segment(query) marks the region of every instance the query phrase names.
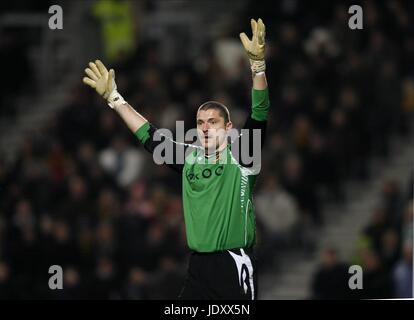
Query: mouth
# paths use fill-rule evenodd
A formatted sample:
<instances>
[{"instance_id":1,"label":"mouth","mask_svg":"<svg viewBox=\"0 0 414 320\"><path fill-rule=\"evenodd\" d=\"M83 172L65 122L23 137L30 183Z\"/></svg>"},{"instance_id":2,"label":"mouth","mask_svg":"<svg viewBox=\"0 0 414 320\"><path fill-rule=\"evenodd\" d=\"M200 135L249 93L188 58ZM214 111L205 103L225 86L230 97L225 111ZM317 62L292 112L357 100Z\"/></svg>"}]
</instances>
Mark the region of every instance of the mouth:
<instances>
[{"instance_id":1,"label":"mouth","mask_svg":"<svg viewBox=\"0 0 414 320\"><path fill-rule=\"evenodd\" d=\"M203 140L202 141L203 146L206 147L211 145L212 141L212 137L208 136L204 136Z\"/></svg>"}]
</instances>

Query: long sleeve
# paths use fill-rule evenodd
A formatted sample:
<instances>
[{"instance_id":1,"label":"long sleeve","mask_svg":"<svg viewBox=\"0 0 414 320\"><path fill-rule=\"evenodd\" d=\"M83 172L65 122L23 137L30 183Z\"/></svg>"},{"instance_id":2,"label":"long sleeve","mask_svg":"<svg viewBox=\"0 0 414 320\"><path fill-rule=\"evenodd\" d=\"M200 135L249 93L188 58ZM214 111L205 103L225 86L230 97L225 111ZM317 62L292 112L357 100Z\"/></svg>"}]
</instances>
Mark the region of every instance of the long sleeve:
<instances>
[{"instance_id":1,"label":"long sleeve","mask_svg":"<svg viewBox=\"0 0 414 320\"><path fill-rule=\"evenodd\" d=\"M249 136L249 152L251 155L254 145L253 134L253 130L256 129L260 130L261 134L261 148L263 147L266 137L267 125L267 121L270 104L268 90L267 88L263 90L258 90L252 89L252 107L251 112L248 117L243 128L248 130ZM239 154L240 164L246 167L251 167L251 163L244 163L242 160L241 154ZM241 148L239 148L241 153Z\"/></svg>"},{"instance_id":2,"label":"long sleeve","mask_svg":"<svg viewBox=\"0 0 414 320\"><path fill-rule=\"evenodd\" d=\"M138 139L143 145L146 150L155 156L154 151L158 145L162 143L166 144L166 148L173 151L173 163L166 163L166 165L175 171L181 173L183 169L184 164L176 163L176 147L175 142L171 139L167 137L163 136L159 141L154 139L155 131L156 133L157 128L147 121L144 125L135 132L135 135Z\"/></svg>"}]
</instances>

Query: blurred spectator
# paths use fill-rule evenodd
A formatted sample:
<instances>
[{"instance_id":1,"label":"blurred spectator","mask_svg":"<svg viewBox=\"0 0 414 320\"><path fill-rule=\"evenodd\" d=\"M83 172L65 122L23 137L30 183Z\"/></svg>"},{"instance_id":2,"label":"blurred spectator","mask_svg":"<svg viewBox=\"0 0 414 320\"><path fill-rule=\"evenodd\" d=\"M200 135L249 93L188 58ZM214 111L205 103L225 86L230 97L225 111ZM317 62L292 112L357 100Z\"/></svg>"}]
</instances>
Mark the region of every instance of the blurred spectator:
<instances>
[{"instance_id":1,"label":"blurred spectator","mask_svg":"<svg viewBox=\"0 0 414 320\"><path fill-rule=\"evenodd\" d=\"M256 209L257 218L259 222L261 234L259 255L265 259L269 260L269 264L279 252L285 248L294 244L295 238L295 232L299 223L300 215L297 203L288 193L283 190L274 176L270 176L265 179L265 184L261 191L257 193L255 199L257 204Z\"/></svg>"},{"instance_id":2,"label":"blurred spectator","mask_svg":"<svg viewBox=\"0 0 414 320\"><path fill-rule=\"evenodd\" d=\"M394 295L394 297L399 298L412 298L413 296L413 249L412 244L406 243L403 248L403 255L401 259L396 264L393 270Z\"/></svg>"},{"instance_id":3,"label":"blurred spectator","mask_svg":"<svg viewBox=\"0 0 414 320\"><path fill-rule=\"evenodd\" d=\"M0 262L0 299L4 300L5 299L13 299L15 296L13 292L13 285L11 281L10 271L9 266L5 263L1 261Z\"/></svg>"},{"instance_id":4,"label":"blurred spectator","mask_svg":"<svg viewBox=\"0 0 414 320\"><path fill-rule=\"evenodd\" d=\"M257 196L255 197L258 203L257 208L257 214L259 218L266 227L266 233L275 237L276 238L282 238L287 237L294 227L299 218L297 204L293 198L281 188L276 178L270 175L265 182L266 183L261 192L258 192Z\"/></svg>"},{"instance_id":5,"label":"blurred spectator","mask_svg":"<svg viewBox=\"0 0 414 320\"><path fill-rule=\"evenodd\" d=\"M119 299L120 297L119 287L118 283L119 283L117 271L112 260L106 257L98 258L96 267L95 272L91 281L91 290L88 295L88 298L101 300L104 299Z\"/></svg>"},{"instance_id":6,"label":"blurred spectator","mask_svg":"<svg viewBox=\"0 0 414 320\"><path fill-rule=\"evenodd\" d=\"M361 299L365 299L392 298L392 283L388 273L378 255L374 251L368 250L363 254L362 258L363 280L363 289L358 291L358 297Z\"/></svg>"},{"instance_id":7,"label":"blurred spectator","mask_svg":"<svg viewBox=\"0 0 414 320\"><path fill-rule=\"evenodd\" d=\"M385 212L381 209L377 209L373 214L371 220L371 221L364 231L364 234L369 237L375 250L378 252L380 250L381 246L381 240L383 235L387 229L388 225Z\"/></svg>"},{"instance_id":8,"label":"blurred spectator","mask_svg":"<svg viewBox=\"0 0 414 320\"><path fill-rule=\"evenodd\" d=\"M335 249L329 248L322 253L322 261L313 278L312 287L312 299L345 299L350 298L350 290L348 286L349 275L347 266L339 260L337 253Z\"/></svg>"},{"instance_id":9,"label":"blurred spectator","mask_svg":"<svg viewBox=\"0 0 414 320\"><path fill-rule=\"evenodd\" d=\"M77 300L86 298L82 294L81 280L79 273L74 267L68 267L63 270L63 290L55 290L55 298L59 300Z\"/></svg>"},{"instance_id":10,"label":"blurred spectator","mask_svg":"<svg viewBox=\"0 0 414 320\"><path fill-rule=\"evenodd\" d=\"M183 278L184 270L182 265L178 265L176 260L172 256L165 255L161 260L160 264L160 268L157 273L154 277L151 287L150 295L150 299L164 300L175 299L179 295L183 282Z\"/></svg>"},{"instance_id":11,"label":"blurred spectator","mask_svg":"<svg viewBox=\"0 0 414 320\"><path fill-rule=\"evenodd\" d=\"M137 178L138 178L143 167L143 159L140 151L135 148L129 147L122 138L117 137L112 141L111 147L102 151L99 156L99 160L102 167L110 173L115 176L120 186L127 186Z\"/></svg>"},{"instance_id":12,"label":"blurred spectator","mask_svg":"<svg viewBox=\"0 0 414 320\"><path fill-rule=\"evenodd\" d=\"M148 275L141 269L136 267L132 267L129 274L125 288L125 298L131 300L142 300L148 298L148 292L147 283Z\"/></svg>"},{"instance_id":13,"label":"blurred spectator","mask_svg":"<svg viewBox=\"0 0 414 320\"><path fill-rule=\"evenodd\" d=\"M398 224L401 219L401 215L403 211L403 199L397 183L393 181L387 181L383 186L382 195L382 199L383 203L382 206L385 211L384 213L386 217L387 224L398 227Z\"/></svg>"},{"instance_id":14,"label":"blurred spectator","mask_svg":"<svg viewBox=\"0 0 414 320\"><path fill-rule=\"evenodd\" d=\"M115 59L119 55L129 53L135 49L135 37L134 18L133 13L135 12L133 9L134 1L121 1L107 0L105 1L96 1L91 8L92 13L99 21L101 25L101 33L104 50L107 59L111 61Z\"/></svg>"},{"instance_id":15,"label":"blurred spectator","mask_svg":"<svg viewBox=\"0 0 414 320\"><path fill-rule=\"evenodd\" d=\"M382 236L381 243L380 252L379 250L380 258L384 262L384 267L389 272L398 260L400 256L400 251L399 234L393 229L387 229Z\"/></svg>"},{"instance_id":16,"label":"blurred spectator","mask_svg":"<svg viewBox=\"0 0 414 320\"><path fill-rule=\"evenodd\" d=\"M303 168L303 164L300 158L296 155L292 154L285 159L284 166L284 171L281 179L284 189L292 195L298 203L300 209L305 215L309 215L317 226L322 223L322 217L320 211L317 195L305 175Z\"/></svg>"},{"instance_id":17,"label":"blurred spectator","mask_svg":"<svg viewBox=\"0 0 414 320\"><path fill-rule=\"evenodd\" d=\"M404 214L401 224L402 225L401 229L402 235L402 243L405 247L406 244L413 243L413 234L414 230L413 226L414 206L413 202L414 200L412 200L407 203Z\"/></svg>"}]
</instances>

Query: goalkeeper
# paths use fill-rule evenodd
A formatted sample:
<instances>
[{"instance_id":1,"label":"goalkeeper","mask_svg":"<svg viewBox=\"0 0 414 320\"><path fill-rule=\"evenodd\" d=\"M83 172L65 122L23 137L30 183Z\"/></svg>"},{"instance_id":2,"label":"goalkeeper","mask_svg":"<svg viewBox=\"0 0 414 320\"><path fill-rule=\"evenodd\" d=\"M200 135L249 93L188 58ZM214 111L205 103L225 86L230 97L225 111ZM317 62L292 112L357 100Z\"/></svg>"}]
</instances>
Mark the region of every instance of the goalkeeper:
<instances>
[{"instance_id":1,"label":"goalkeeper","mask_svg":"<svg viewBox=\"0 0 414 320\"><path fill-rule=\"evenodd\" d=\"M252 200L252 191L258 172L254 167L234 160L227 134L232 127L228 108L219 102L209 101L199 107L196 120L198 134L202 147L194 148L182 164L174 163L169 166L182 174L182 192L187 241L191 252L186 279L179 297L183 299L257 299L257 275L256 264L252 251L255 241L255 221ZM130 106L117 91L114 70L109 70L97 59L95 63L91 62L85 70L87 77L83 77L83 82L96 90L121 117L129 128L149 152L154 153L154 149L162 142L154 138L156 128ZM252 72L252 108L244 127L249 130L249 138L254 129L261 130L261 144L264 140L269 106L268 88L265 73L265 26L260 18L257 22L251 19L252 35L251 41L244 33L240 34L240 38L249 58ZM163 143L176 143L165 138Z\"/></svg>"}]
</instances>

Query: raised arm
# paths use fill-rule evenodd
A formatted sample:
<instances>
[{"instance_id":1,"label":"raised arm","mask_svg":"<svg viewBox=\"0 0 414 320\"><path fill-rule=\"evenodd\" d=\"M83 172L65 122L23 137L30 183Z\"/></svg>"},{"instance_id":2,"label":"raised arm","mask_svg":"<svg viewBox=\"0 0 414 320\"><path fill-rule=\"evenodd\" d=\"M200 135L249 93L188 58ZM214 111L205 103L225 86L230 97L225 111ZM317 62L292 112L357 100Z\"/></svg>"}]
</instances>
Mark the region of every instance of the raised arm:
<instances>
[{"instance_id":1,"label":"raised arm","mask_svg":"<svg viewBox=\"0 0 414 320\"><path fill-rule=\"evenodd\" d=\"M115 81L115 73L113 69L108 70L100 60L96 60L95 62L89 62L89 68L85 68L86 77L83 78L83 82L93 88L107 101L108 105L118 113L127 125L130 130L134 133L144 125L148 121L125 101L122 96L118 93Z\"/></svg>"},{"instance_id":2,"label":"raised arm","mask_svg":"<svg viewBox=\"0 0 414 320\"><path fill-rule=\"evenodd\" d=\"M253 78L253 89L259 90L263 90L267 88L267 83L265 73L266 66L265 63L265 26L262 20L259 18L257 22L253 19L251 19L252 39L250 40L245 33L240 33L240 38L243 45L246 51L250 61Z\"/></svg>"},{"instance_id":3,"label":"raised arm","mask_svg":"<svg viewBox=\"0 0 414 320\"><path fill-rule=\"evenodd\" d=\"M265 59L265 26L262 20L259 18L257 22L251 18L252 37L251 41L244 32L240 34L240 38L249 58L252 72L252 107L244 128L247 129L259 129L262 131L261 140L263 146L266 134L266 126L270 104L269 100L268 87L265 72L266 68Z\"/></svg>"},{"instance_id":4,"label":"raised arm","mask_svg":"<svg viewBox=\"0 0 414 320\"><path fill-rule=\"evenodd\" d=\"M93 88L106 100L108 105L117 112L129 128L144 146L147 151L154 154L154 149L164 141L162 140L155 140L154 135L156 128L152 125L139 113L130 105L129 105L119 93L115 81L115 73L113 69L108 70L100 60L96 60L95 62L90 62L89 67L85 69L86 77L83 78L83 82ZM179 172L183 169L181 164L169 163L168 165L176 171ZM174 141L170 140L167 141L173 145ZM176 148L171 148L174 153Z\"/></svg>"}]
</instances>

